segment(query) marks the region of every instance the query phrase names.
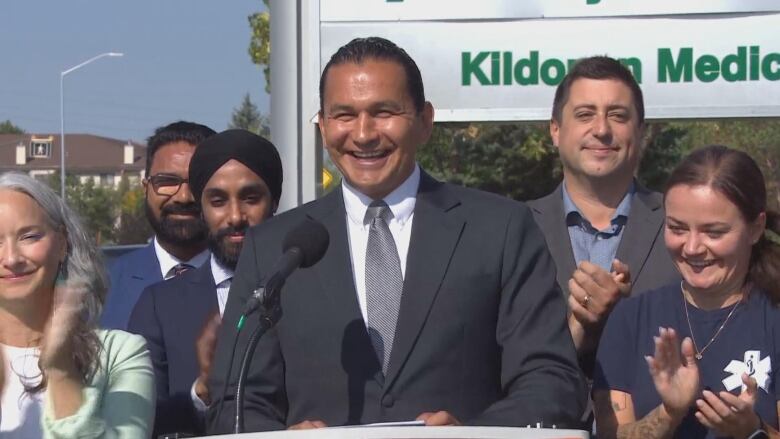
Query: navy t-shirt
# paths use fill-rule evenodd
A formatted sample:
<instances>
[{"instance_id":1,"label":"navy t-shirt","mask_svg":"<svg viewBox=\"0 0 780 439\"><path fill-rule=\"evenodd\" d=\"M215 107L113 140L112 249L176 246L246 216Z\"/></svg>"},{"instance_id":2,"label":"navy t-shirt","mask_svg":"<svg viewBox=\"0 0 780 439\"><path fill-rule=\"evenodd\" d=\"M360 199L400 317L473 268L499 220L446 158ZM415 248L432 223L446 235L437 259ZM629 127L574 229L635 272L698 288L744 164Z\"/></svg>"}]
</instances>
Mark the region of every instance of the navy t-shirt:
<instances>
[{"instance_id":1,"label":"navy t-shirt","mask_svg":"<svg viewBox=\"0 0 780 439\"><path fill-rule=\"evenodd\" d=\"M662 403L655 388L644 357L654 353L653 337L657 336L659 327L675 328L680 341L690 335L680 285L675 284L625 299L616 306L609 318L599 343L593 389L619 390L631 394L636 419L639 420ZM698 360L701 387L717 393L726 390L738 395L742 387L741 375L744 371L757 380L759 396L755 408L762 420L774 427L778 426L777 408L780 392L777 379L780 375L774 368L780 368L780 310L772 304L764 293L754 289L735 311L720 333L704 352L702 360ZM731 306L719 310L704 311L688 303L688 311L698 349L702 349L713 336L731 311ZM695 404L675 433L675 438L716 438L694 416Z\"/></svg>"}]
</instances>

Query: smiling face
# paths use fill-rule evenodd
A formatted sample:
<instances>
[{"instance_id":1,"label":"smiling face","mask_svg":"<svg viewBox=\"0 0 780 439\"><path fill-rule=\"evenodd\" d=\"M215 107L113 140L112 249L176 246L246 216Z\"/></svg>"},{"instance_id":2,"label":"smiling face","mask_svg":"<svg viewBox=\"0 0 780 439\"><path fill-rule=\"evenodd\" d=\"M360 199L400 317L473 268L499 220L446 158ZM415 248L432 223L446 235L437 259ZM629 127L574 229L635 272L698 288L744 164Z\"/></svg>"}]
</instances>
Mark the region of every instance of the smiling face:
<instances>
[{"instance_id":1,"label":"smiling face","mask_svg":"<svg viewBox=\"0 0 780 439\"><path fill-rule=\"evenodd\" d=\"M739 292L745 280L749 267L752 245L756 243L763 232L763 213L752 223L746 222L736 205L729 201L725 196L708 186L691 186L682 184L673 187L667 192L665 200L666 220L664 237L667 248L690 290L719 296L723 296Z\"/></svg>"},{"instance_id":2,"label":"smiling face","mask_svg":"<svg viewBox=\"0 0 780 439\"><path fill-rule=\"evenodd\" d=\"M408 91L405 72L400 64L390 61L368 59L359 64L349 63L334 65L328 71L324 89L323 110L319 116L319 126L323 141L332 159L351 186L373 199L381 199L398 187L413 172L417 147L428 141L432 130L433 108L427 101L422 110L418 112Z\"/></svg>"},{"instance_id":3,"label":"smiling face","mask_svg":"<svg viewBox=\"0 0 780 439\"><path fill-rule=\"evenodd\" d=\"M15 301L34 300L51 296L59 265L66 255L67 245L64 236L50 225L42 208L30 197L23 193L8 189L0 189L0 304Z\"/></svg>"},{"instance_id":4,"label":"smiling face","mask_svg":"<svg viewBox=\"0 0 780 439\"><path fill-rule=\"evenodd\" d=\"M551 137L558 149L566 177L591 179L616 178L623 180L632 178L640 155L641 126L630 88L621 81L614 79L599 79L579 78L572 83L567 100L561 111L560 121L552 120L550 126Z\"/></svg>"},{"instance_id":5,"label":"smiling face","mask_svg":"<svg viewBox=\"0 0 780 439\"><path fill-rule=\"evenodd\" d=\"M209 247L219 262L228 268L235 269L242 246L245 234L247 228L258 224L273 214L276 204L264 180L239 161L229 160L214 173L205 185L201 200L203 215L209 230Z\"/></svg>"},{"instance_id":6,"label":"smiling face","mask_svg":"<svg viewBox=\"0 0 780 439\"><path fill-rule=\"evenodd\" d=\"M206 232L205 227L200 217L200 210L193 197L188 183L184 183L172 194L158 194L149 180L145 179L143 183L146 194L146 209L147 217L158 238L163 242L178 245L202 245ZM154 155L148 178L160 175L173 176L187 181L189 174L189 162L195 150L195 146L185 142L173 142L160 147Z\"/></svg>"}]
</instances>

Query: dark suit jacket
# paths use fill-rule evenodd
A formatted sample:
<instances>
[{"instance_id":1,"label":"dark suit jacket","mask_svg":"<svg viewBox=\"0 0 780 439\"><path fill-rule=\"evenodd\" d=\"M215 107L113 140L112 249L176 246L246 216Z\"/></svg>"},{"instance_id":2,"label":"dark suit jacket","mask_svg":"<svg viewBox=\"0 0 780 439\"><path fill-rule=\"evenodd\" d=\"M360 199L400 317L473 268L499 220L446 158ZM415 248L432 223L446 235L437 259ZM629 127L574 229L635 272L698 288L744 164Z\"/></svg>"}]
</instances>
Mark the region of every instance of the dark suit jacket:
<instances>
[{"instance_id":1,"label":"dark suit jacket","mask_svg":"<svg viewBox=\"0 0 780 439\"><path fill-rule=\"evenodd\" d=\"M248 297L281 253L281 242L287 231L308 217L323 223L330 235L330 245L322 260L312 267L293 272L281 294L282 316L276 327L265 334L255 352L246 387L246 425L248 431L278 429L309 419L319 419L330 425L413 419L424 411L447 410L462 421L473 424L523 426L539 421L560 426L573 425L584 406L584 387L566 321L566 306L555 284L554 265L528 209L519 203L487 193L437 182L423 172L415 207L400 312L387 375L383 375L372 347L359 307L352 274L344 203L340 188L321 199L269 220L249 233L240 259L224 317L210 381L210 392L218 401L236 333L235 324ZM234 408L231 396L217 419L217 403L211 405L208 422L210 433L231 430ZM259 319L251 317L239 336L236 357L228 384L228 396L233 394L241 355Z\"/></svg>"},{"instance_id":2,"label":"dark suit jacket","mask_svg":"<svg viewBox=\"0 0 780 439\"><path fill-rule=\"evenodd\" d=\"M664 212L662 195L648 190L636 184L630 212L616 254L616 258L627 264L630 270L632 285L632 294L654 289L680 280L680 276L673 264L665 246L663 235ZM534 215L536 222L542 230L557 268L557 280L562 291L568 296L568 282L576 268L576 264L566 223L561 183L555 191L544 197L528 203Z\"/></svg>"},{"instance_id":3,"label":"dark suit jacket","mask_svg":"<svg viewBox=\"0 0 780 439\"><path fill-rule=\"evenodd\" d=\"M126 330L130 315L144 288L154 283L163 281L158 260L154 248L154 244L150 243L146 246L117 258L109 268L110 282L110 288L100 321L102 328Z\"/></svg>"},{"instance_id":4,"label":"dark suit jacket","mask_svg":"<svg viewBox=\"0 0 780 439\"><path fill-rule=\"evenodd\" d=\"M156 376L157 404L154 437L164 433L179 432L202 433L202 422L193 405L190 394L191 388L199 373L195 345L196 340L209 317L218 310L217 294L211 269L211 265L208 261L200 267L168 280L151 285L144 290L130 318L128 330L146 338Z\"/></svg>"}]
</instances>

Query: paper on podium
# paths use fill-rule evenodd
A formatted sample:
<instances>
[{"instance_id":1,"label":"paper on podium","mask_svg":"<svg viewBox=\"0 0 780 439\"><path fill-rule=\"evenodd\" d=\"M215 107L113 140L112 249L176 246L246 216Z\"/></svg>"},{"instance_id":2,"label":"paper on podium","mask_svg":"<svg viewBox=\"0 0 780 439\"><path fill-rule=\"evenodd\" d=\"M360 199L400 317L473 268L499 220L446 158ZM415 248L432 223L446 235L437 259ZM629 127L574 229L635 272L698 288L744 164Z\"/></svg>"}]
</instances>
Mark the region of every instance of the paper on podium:
<instances>
[{"instance_id":1,"label":"paper on podium","mask_svg":"<svg viewBox=\"0 0 780 439\"><path fill-rule=\"evenodd\" d=\"M370 427L392 427L415 426L424 426L425 422L421 420L412 420L408 421L401 421L385 422L373 423L357 425L350 425L338 427L332 427L335 428L347 428Z\"/></svg>"}]
</instances>

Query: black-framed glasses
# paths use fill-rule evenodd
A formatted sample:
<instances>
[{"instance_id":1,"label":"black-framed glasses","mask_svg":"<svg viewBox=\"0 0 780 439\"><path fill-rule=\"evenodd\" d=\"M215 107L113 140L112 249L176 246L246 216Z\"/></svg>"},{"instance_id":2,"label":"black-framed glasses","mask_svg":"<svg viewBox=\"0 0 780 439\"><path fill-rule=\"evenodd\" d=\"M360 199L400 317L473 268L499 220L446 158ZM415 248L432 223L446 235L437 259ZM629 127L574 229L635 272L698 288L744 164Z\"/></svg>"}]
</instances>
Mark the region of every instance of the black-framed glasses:
<instances>
[{"instance_id":1,"label":"black-framed glasses","mask_svg":"<svg viewBox=\"0 0 780 439\"><path fill-rule=\"evenodd\" d=\"M164 196L172 196L176 194L184 183L188 183L188 180L175 175L167 174L157 174L147 178L147 180L151 185L156 194Z\"/></svg>"}]
</instances>

